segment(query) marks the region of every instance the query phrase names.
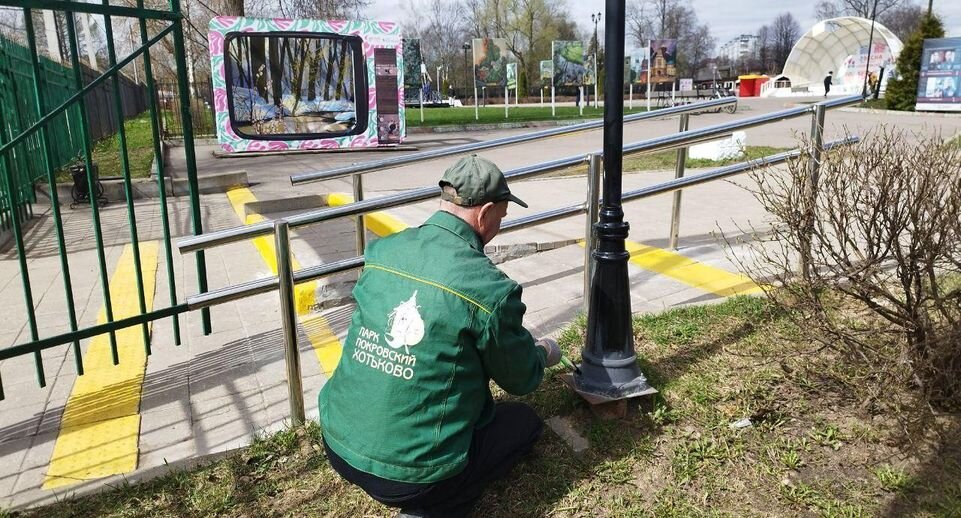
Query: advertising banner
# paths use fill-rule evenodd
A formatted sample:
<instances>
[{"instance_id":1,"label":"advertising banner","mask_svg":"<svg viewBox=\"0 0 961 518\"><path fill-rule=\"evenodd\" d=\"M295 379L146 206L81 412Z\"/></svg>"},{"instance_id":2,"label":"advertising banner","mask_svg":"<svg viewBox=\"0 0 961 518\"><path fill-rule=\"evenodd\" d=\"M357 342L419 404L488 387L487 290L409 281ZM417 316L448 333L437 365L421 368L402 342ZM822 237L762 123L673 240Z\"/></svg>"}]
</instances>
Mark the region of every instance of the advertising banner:
<instances>
[{"instance_id":1,"label":"advertising banner","mask_svg":"<svg viewBox=\"0 0 961 518\"><path fill-rule=\"evenodd\" d=\"M539 62L540 78L542 82L550 82L553 77L553 60L543 60Z\"/></svg>"},{"instance_id":2,"label":"advertising banner","mask_svg":"<svg viewBox=\"0 0 961 518\"><path fill-rule=\"evenodd\" d=\"M627 84L631 83L631 55L625 55L624 60L624 72L623 83Z\"/></svg>"},{"instance_id":3,"label":"advertising banner","mask_svg":"<svg viewBox=\"0 0 961 518\"><path fill-rule=\"evenodd\" d=\"M494 39L474 39L472 43L475 84L479 87L484 86L492 87L496 86L505 87L507 83L507 65L509 53L506 39L498 38Z\"/></svg>"},{"instance_id":4,"label":"advertising banner","mask_svg":"<svg viewBox=\"0 0 961 518\"><path fill-rule=\"evenodd\" d=\"M649 48L641 48L639 49L634 49L629 52L630 62L630 83L646 83L647 81L648 56Z\"/></svg>"},{"instance_id":5,"label":"advertising banner","mask_svg":"<svg viewBox=\"0 0 961 518\"><path fill-rule=\"evenodd\" d=\"M421 70L423 62L421 52L420 39L411 39L403 38L403 62L404 84L405 88L417 89L421 87L422 83Z\"/></svg>"},{"instance_id":6,"label":"advertising banner","mask_svg":"<svg viewBox=\"0 0 961 518\"><path fill-rule=\"evenodd\" d=\"M552 48L554 75L554 86L578 86L583 85L588 73L587 60L585 54L585 47L583 41L552 41Z\"/></svg>"},{"instance_id":7,"label":"advertising banner","mask_svg":"<svg viewBox=\"0 0 961 518\"><path fill-rule=\"evenodd\" d=\"M506 66L506 85L508 89L517 89L517 63L508 63Z\"/></svg>"},{"instance_id":8,"label":"advertising banner","mask_svg":"<svg viewBox=\"0 0 961 518\"><path fill-rule=\"evenodd\" d=\"M675 39L660 39L658 40L651 40L649 50L651 58L650 79L652 83L673 83L677 77L676 62L677 54L677 47Z\"/></svg>"},{"instance_id":9,"label":"advertising banner","mask_svg":"<svg viewBox=\"0 0 961 518\"><path fill-rule=\"evenodd\" d=\"M865 69L870 74L878 75L882 66L886 70L882 82L882 88L890 76L890 72L894 61L889 46L882 42L875 42L872 46L870 54L870 62L869 64L867 46L861 46L857 54L848 55L840 66L837 76L840 80L840 84L849 92L860 92L865 82Z\"/></svg>"},{"instance_id":10,"label":"advertising banner","mask_svg":"<svg viewBox=\"0 0 961 518\"><path fill-rule=\"evenodd\" d=\"M694 90L693 78L683 78L679 80L679 91L690 91Z\"/></svg>"},{"instance_id":11,"label":"advertising banner","mask_svg":"<svg viewBox=\"0 0 961 518\"><path fill-rule=\"evenodd\" d=\"M930 39L924 40L917 96L916 110L961 112L961 37L950 38Z\"/></svg>"}]
</instances>

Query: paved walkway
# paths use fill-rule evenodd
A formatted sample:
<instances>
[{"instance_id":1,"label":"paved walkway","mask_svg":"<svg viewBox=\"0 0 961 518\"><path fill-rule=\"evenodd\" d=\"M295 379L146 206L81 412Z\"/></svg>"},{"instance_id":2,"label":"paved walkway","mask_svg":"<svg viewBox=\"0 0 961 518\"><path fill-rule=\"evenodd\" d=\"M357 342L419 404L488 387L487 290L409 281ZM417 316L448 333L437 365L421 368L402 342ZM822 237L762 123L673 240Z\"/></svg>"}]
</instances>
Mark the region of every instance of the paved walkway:
<instances>
[{"instance_id":1,"label":"paved walkway","mask_svg":"<svg viewBox=\"0 0 961 518\"><path fill-rule=\"evenodd\" d=\"M277 294L266 294L212 308L214 333L204 337L197 312L181 317L182 344L176 346L170 319L150 325L151 355L145 354L141 327L118 333L119 366L114 366L109 339L101 337L81 343L86 374L78 378L71 345L42 352L47 388L37 387L33 356L0 362L6 399L0 402L0 506L32 505L114 483L146 477L248 444L256 432L284 427L289 414ZM685 191L679 252L666 251L671 197L664 196L624 206L632 228L630 275L633 311L657 311L680 305L714 301L735 293L757 293L757 287L737 272L715 232L737 238L748 225L764 228L764 213L740 185L750 183L746 178ZM583 218L574 217L532 229L500 235L491 245L519 256L500 265L525 287L526 323L537 335L554 334L583 309ZM275 158L215 159L201 151L201 172L246 168L254 186L202 198L205 229L214 230L282 216L290 212L252 213L252 202L350 191L344 180L292 190L285 178L291 173L385 156L381 153L353 153ZM356 276L356 271L298 288L299 342L308 415L316 417L316 395L337 361L352 307L342 302ZM137 203L144 281L153 309L170 306L168 287L174 281L179 300L197 291L193 257L172 252L173 279L168 277L157 202ZM29 229L30 263L42 338L69 330L51 218L43 215ZM84 327L98 322L103 305L89 210L65 211L79 323ZM133 256L124 208L114 204L104 210L104 248L117 314L139 311L132 268ZM269 275L275 271L271 238L234 243L207 252L209 284L214 289ZM291 248L300 264L311 265L354 256L354 223L343 220L296 230ZM0 316L0 348L29 341L15 252L0 254L0 295L9 302ZM509 218L584 201L584 176L522 181L511 188L531 204L530 210L512 209ZM548 157L584 153L600 148L599 131L484 153L508 169ZM370 197L434 183L448 160L373 174L365 183ZM390 211L390 228L420 223L436 208L436 201ZM517 133L513 130L478 134L418 136L416 144L424 148ZM669 171L625 175L625 191L672 178ZM170 201L174 236L189 234L185 199ZM749 144L790 145L789 126L758 134ZM674 120L630 130L628 140L674 127ZM732 117L721 114L694 118L697 126ZM961 121L937 119L944 132L956 132Z\"/></svg>"}]
</instances>

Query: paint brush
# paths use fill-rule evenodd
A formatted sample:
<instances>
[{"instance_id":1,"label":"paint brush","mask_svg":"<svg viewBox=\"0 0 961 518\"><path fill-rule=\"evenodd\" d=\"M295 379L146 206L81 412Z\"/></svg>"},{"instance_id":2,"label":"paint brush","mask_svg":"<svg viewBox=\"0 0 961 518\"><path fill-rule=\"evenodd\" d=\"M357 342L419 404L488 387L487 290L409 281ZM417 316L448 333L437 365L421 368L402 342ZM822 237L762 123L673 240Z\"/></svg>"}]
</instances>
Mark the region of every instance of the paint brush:
<instances>
[{"instance_id":1,"label":"paint brush","mask_svg":"<svg viewBox=\"0 0 961 518\"><path fill-rule=\"evenodd\" d=\"M563 365L568 368L574 371L578 375L582 374L581 370L572 362L565 356L562 355L560 360Z\"/></svg>"}]
</instances>

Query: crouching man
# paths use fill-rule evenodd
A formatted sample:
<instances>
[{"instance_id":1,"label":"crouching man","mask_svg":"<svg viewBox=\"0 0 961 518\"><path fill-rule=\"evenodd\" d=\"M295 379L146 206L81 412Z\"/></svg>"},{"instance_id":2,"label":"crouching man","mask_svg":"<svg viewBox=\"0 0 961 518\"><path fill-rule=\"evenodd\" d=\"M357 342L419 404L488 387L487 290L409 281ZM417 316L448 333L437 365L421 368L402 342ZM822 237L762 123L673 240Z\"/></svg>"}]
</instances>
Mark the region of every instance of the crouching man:
<instances>
[{"instance_id":1,"label":"crouching man","mask_svg":"<svg viewBox=\"0 0 961 518\"><path fill-rule=\"evenodd\" d=\"M484 246L497 235L510 202L528 206L510 192L502 172L492 163L471 154L443 173L440 208L425 224L371 243L366 250L364 269L353 292L357 304L338 367L319 395L320 418L326 450L332 467L346 480L360 487L373 498L410 516L466 516L490 483L507 475L541 435L543 423L530 407L516 402L495 403L488 387L491 379L511 395L530 394L541 382L544 368L560 362L560 350L554 340L535 341L521 323L526 309L521 300L522 288L497 268L484 254Z\"/></svg>"}]
</instances>

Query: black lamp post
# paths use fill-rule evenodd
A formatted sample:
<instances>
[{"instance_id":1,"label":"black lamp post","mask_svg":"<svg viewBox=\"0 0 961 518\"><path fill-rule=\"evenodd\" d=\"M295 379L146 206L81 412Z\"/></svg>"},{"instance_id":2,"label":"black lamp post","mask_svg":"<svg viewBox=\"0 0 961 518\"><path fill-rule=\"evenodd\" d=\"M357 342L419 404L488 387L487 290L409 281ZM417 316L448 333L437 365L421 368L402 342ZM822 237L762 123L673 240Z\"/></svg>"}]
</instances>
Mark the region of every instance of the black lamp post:
<instances>
[{"instance_id":1,"label":"black lamp post","mask_svg":"<svg viewBox=\"0 0 961 518\"><path fill-rule=\"evenodd\" d=\"M623 76L625 27L625 0L606 0L605 39L605 96L603 152L604 179L603 190L603 204L599 212L599 221L594 226L599 247L593 252L594 272L592 279L586 341L582 353L581 374L575 377L576 389L582 393L597 395L607 400L619 400L653 392L637 365L631 322L631 305L627 265L629 256L624 244L629 232L629 225L624 220L622 204L623 106L623 99L620 82Z\"/></svg>"},{"instance_id":2,"label":"black lamp post","mask_svg":"<svg viewBox=\"0 0 961 518\"><path fill-rule=\"evenodd\" d=\"M602 20L602 13L597 11L596 16L593 12L591 15L592 22L594 23L595 27L593 39L593 49L594 81L595 79L594 88L594 105L596 109L598 105L598 81L597 66L598 36L597 24Z\"/></svg>"},{"instance_id":3,"label":"black lamp post","mask_svg":"<svg viewBox=\"0 0 961 518\"><path fill-rule=\"evenodd\" d=\"M868 79L870 67L870 61L872 53L873 41L873 37L875 26L875 22L877 11L877 7L879 0L874 0L871 18L871 25L867 49L867 55L864 80L862 88L862 96L867 96Z\"/></svg>"},{"instance_id":4,"label":"black lamp post","mask_svg":"<svg viewBox=\"0 0 961 518\"><path fill-rule=\"evenodd\" d=\"M465 103L468 96L468 92L470 91L469 82L469 67L468 52L471 48L471 42L465 42L462 46L464 53L465 66L464 73L465 80L464 83L464 89L465 87L464 95Z\"/></svg>"}]
</instances>

